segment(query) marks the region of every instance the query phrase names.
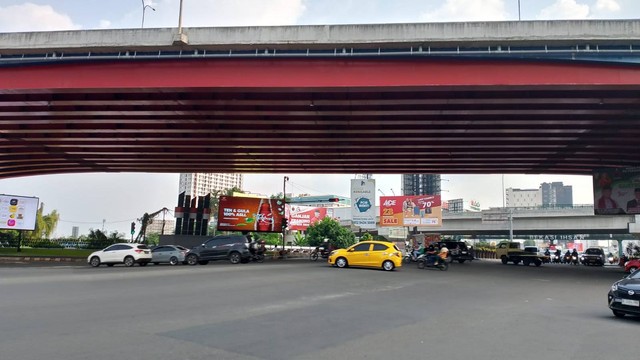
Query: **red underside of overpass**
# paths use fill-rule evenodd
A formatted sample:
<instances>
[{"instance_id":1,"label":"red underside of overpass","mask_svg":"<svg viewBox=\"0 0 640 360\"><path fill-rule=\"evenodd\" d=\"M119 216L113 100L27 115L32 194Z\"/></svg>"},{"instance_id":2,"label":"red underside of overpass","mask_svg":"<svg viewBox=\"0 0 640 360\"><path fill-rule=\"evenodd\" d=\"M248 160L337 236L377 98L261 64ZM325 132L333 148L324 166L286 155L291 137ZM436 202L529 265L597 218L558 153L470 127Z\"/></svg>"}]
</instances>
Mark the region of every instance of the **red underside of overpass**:
<instances>
[{"instance_id":1,"label":"red underside of overpass","mask_svg":"<svg viewBox=\"0 0 640 360\"><path fill-rule=\"evenodd\" d=\"M268 172L305 173L541 173L590 174L594 168L640 166L640 67L581 63L423 59L260 59L212 59L60 63L0 67L0 177L85 172Z\"/></svg>"}]
</instances>

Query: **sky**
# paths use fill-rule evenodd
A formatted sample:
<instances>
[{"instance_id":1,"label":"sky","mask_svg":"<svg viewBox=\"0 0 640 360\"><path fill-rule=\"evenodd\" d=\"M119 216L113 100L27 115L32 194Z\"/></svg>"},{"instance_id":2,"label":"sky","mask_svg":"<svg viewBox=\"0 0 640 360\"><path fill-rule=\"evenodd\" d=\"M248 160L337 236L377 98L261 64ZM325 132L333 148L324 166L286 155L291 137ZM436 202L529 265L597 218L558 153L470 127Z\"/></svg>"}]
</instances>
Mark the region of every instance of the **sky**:
<instances>
[{"instance_id":1,"label":"sky","mask_svg":"<svg viewBox=\"0 0 640 360\"><path fill-rule=\"evenodd\" d=\"M640 1L635 0L274 0L183 0L183 27L190 27L392 23L518 20L519 16L523 20L587 19L615 19L640 18ZM164 207L174 209L177 200L179 174L92 173L84 174L52 175L5 179L0 180L0 194L35 196L45 205L45 213L55 209L61 216L55 236L69 236L73 226L79 226L81 234L86 234L91 228L128 233L130 222ZM18 32L130 28L140 28L144 17L144 28L178 27L179 0L0 0L0 32ZM283 175L290 177L287 192L299 193L349 195L350 180L355 174L330 175L282 174L265 175L245 174L244 190L270 195L282 191ZM479 201L482 208L501 206L503 202L503 176L495 175L443 175L443 199L464 198L466 203L472 200ZM593 204L591 176L531 175L504 175L504 188L537 188L541 182L561 181L573 187L574 204ZM401 175L374 175L380 195L401 194Z\"/></svg>"}]
</instances>

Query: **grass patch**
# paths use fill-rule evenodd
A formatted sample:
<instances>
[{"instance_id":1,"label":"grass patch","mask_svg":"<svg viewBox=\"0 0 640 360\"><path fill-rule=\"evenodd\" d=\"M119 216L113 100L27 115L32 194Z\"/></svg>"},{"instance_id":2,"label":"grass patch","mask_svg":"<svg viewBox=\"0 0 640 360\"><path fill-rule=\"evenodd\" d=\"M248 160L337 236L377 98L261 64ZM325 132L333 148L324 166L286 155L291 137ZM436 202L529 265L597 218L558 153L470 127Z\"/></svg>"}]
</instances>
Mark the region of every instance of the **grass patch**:
<instances>
[{"instance_id":1,"label":"grass patch","mask_svg":"<svg viewBox=\"0 0 640 360\"><path fill-rule=\"evenodd\" d=\"M22 252L17 252L16 248L0 248L0 256L12 255L15 256L33 256L56 257L86 257L90 254L96 250L76 249L50 249L28 248L21 248Z\"/></svg>"}]
</instances>

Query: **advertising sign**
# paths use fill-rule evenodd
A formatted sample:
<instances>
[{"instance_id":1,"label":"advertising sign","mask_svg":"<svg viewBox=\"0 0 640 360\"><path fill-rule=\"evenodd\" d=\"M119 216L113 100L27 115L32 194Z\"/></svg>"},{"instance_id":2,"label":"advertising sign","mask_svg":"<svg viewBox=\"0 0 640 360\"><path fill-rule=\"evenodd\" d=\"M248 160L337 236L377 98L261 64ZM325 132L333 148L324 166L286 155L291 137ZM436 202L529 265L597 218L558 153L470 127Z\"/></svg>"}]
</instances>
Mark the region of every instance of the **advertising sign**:
<instances>
[{"instance_id":1,"label":"advertising sign","mask_svg":"<svg viewBox=\"0 0 640 360\"><path fill-rule=\"evenodd\" d=\"M594 206L596 215L635 214L640 214L640 168L624 168L619 169L605 169L594 172L593 178L594 188Z\"/></svg>"},{"instance_id":2,"label":"advertising sign","mask_svg":"<svg viewBox=\"0 0 640 360\"><path fill-rule=\"evenodd\" d=\"M282 232L282 223L285 213L285 207L282 199L251 198L241 197L222 196L219 198L218 221L217 229L223 231L244 231L267 232Z\"/></svg>"},{"instance_id":3,"label":"advertising sign","mask_svg":"<svg viewBox=\"0 0 640 360\"><path fill-rule=\"evenodd\" d=\"M305 230L311 225L327 216L327 208L323 208L306 206L298 206L294 205L290 206L289 213L288 229L293 230Z\"/></svg>"},{"instance_id":4,"label":"advertising sign","mask_svg":"<svg viewBox=\"0 0 640 360\"><path fill-rule=\"evenodd\" d=\"M352 215L352 225L364 229L376 229L375 198L375 179L351 179L351 193Z\"/></svg>"},{"instance_id":5,"label":"advertising sign","mask_svg":"<svg viewBox=\"0 0 640 360\"><path fill-rule=\"evenodd\" d=\"M424 227L442 227L442 204L440 195L422 195L420 196L382 196L380 199L380 225L383 226Z\"/></svg>"},{"instance_id":6,"label":"advertising sign","mask_svg":"<svg viewBox=\"0 0 640 360\"><path fill-rule=\"evenodd\" d=\"M36 216L39 204L39 198L9 195L2 194L0 197L0 229L23 230L35 230Z\"/></svg>"}]
</instances>

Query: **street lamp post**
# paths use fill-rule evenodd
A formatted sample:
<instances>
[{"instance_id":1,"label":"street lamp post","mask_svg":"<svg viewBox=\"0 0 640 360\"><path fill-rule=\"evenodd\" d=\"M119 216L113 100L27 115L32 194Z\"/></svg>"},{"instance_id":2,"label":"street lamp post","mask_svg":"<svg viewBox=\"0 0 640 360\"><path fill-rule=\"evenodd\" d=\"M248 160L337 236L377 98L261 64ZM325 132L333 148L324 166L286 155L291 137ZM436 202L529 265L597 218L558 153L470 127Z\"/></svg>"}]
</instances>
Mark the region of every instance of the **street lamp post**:
<instances>
[{"instance_id":1,"label":"street lamp post","mask_svg":"<svg viewBox=\"0 0 640 360\"><path fill-rule=\"evenodd\" d=\"M142 4L142 17L141 28L144 28L145 12L147 7L153 10L154 11L156 11L154 7L145 3L145 0L141 0Z\"/></svg>"}]
</instances>

